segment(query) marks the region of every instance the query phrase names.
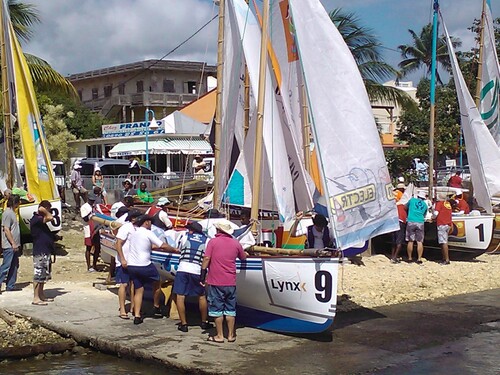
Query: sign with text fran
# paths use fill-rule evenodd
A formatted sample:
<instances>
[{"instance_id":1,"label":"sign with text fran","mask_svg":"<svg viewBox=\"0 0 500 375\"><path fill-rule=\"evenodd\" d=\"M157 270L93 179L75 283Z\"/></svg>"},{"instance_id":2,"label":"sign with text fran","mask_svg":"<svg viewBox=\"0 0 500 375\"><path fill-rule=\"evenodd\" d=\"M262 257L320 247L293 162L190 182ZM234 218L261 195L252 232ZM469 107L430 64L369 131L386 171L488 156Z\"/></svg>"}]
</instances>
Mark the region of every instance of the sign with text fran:
<instances>
[{"instance_id":1,"label":"sign with text fran","mask_svg":"<svg viewBox=\"0 0 500 375\"><path fill-rule=\"evenodd\" d=\"M262 260L265 283L271 305L317 316L330 318L334 316L335 312L337 288L337 273L338 263L324 260L320 258L315 258L307 259L303 258L277 259L276 260L263 258Z\"/></svg>"},{"instance_id":2,"label":"sign with text fran","mask_svg":"<svg viewBox=\"0 0 500 375\"><path fill-rule=\"evenodd\" d=\"M129 136L138 136L146 134L146 128L150 129L148 135L159 134L164 134L165 130L163 121L158 120L156 121L158 128L154 129L151 129L151 122L140 122L126 123L114 124L102 125L102 136L105 138L109 138Z\"/></svg>"}]
</instances>

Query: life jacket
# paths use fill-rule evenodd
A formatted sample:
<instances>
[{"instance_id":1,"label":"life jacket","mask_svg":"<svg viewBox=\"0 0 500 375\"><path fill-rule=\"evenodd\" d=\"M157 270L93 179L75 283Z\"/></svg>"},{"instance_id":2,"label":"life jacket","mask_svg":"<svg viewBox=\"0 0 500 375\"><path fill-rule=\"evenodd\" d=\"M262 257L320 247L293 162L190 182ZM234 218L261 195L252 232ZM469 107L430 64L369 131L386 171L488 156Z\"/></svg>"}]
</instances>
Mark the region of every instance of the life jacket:
<instances>
[{"instance_id":1,"label":"life jacket","mask_svg":"<svg viewBox=\"0 0 500 375\"><path fill-rule=\"evenodd\" d=\"M307 241L306 248L314 248L314 238L313 229L314 225L310 225L312 226L307 227ZM322 234L323 243L325 247L334 247L334 245L330 237L329 230L325 227Z\"/></svg>"},{"instance_id":2,"label":"life jacket","mask_svg":"<svg viewBox=\"0 0 500 375\"><path fill-rule=\"evenodd\" d=\"M166 225L160 220L159 215L162 210L161 208L154 206L152 206L149 210L148 214L151 216L152 216L152 224L158 227L163 230L167 230L168 229Z\"/></svg>"},{"instance_id":3,"label":"life jacket","mask_svg":"<svg viewBox=\"0 0 500 375\"><path fill-rule=\"evenodd\" d=\"M187 235L187 239L184 246L182 247L179 262L183 262L181 261L202 265L203 257L205 250L206 243L208 238L204 234L196 233L188 233L184 235Z\"/></svg>"}]
</instances>

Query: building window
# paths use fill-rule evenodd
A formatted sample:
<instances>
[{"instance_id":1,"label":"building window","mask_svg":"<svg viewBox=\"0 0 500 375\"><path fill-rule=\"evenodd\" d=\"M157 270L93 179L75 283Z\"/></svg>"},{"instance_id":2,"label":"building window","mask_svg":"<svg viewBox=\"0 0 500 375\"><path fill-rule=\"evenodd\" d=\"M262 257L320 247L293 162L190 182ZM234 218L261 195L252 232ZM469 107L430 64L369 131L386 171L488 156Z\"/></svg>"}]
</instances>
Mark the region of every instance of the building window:
<instances>
[{"instance_id":1,"label":"building window","mask_svg":"<svg viewBox=\"0 0 500 375\"><path fill-rule=\"evenodd\" d=\"M175 93L174 80L164 79L163 82L163 92L171 93Z\"/></svg>"},{"instance_id":2,"label":"building window","mask_svg":"<svg viewBox=\"0 0 500 375\"><path fill-rule=\"evenodd\" d=\"M137 89L137 93L143 93L144 91L144 82L142 81L137 81L136 84Z\"/></svg>"},{"instance_id":3,"label":"building window","mask_svg":"<svg viewBox=\"0 0 500 375\"><path fill-rule=\"evenodd\" d=\"M81 102L83 99L83 91L81 88L79 91L78 89L78 95Z\"/></svg>"},{"instance_id":4,"label":"building window","mask_svg":"<svg viewBox=\"0 0 500 375\"><path fill-rule=\"evenodd\" d=\"M107 97L111 97L112 93L112 85L106 85L104 88L104 96Z\"/></svg>"},{"instance_id":5,"label":"building window","mask_svg":"<svg viewBox=\"0 0 500 375\"><path fill-rule=\"evenodd\" d=\"M120 83L118 87L118 94L121 95L125 95L125 85L124 83Z\"/></svg>"},{"instance_id":6,"label":"building window","mask_svg":"<svg viewBox=\"0 0 500 375\"><path fill-rule=\"evenodd\" d=\"M197 82L193 81L188 81L187 84L187 92L191 94L196 94L197 92Z\"/></svg>"},{"instance_id":7,"label":"building window","mask_svg":"<svg viewBox=\"0 0 500 375\"><path fill-rule=\"evenodd\" d=\"M92 98L93 100L98 99L98 88L93 88L92 91Z\"/></svg>"},{"instance_id":8,"label":"building window","mask_svg":"<svg viewBox=\"0 0 500 375\"><path fill-rule=\"evenodd\" d=\"M97 158L101 157L100 150L101 152L101 146L99 145L87 145L86 148L86 156L89 158ZM93 174L93 170L89 172L91 173L89 174Z\"/></svg>"}]
</instances>

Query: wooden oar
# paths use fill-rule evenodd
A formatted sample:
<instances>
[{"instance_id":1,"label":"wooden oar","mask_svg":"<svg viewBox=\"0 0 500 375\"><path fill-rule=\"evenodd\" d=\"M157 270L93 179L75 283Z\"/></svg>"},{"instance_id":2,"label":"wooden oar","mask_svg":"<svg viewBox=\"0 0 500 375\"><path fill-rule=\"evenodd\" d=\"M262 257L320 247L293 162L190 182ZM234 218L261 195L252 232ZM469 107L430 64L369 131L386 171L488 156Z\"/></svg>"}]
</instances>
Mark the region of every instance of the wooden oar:
<instances>
[{"instance_id":1,"label":"wooden oar","mask_svg":"<svg viewBox=\"0 0 500 375\"><path fill-rule=\"evenodd\" d=\"M118 222L115 220L111 220L107 219L94 215L90 218L94 221L100 224L102 224L108 226L113 230L115 230L121 227L122 225L122 223Z\"/></svg>"},{"instance_id":2,"label":"wooden oar","mask_svg":"<svg viewBox=\"0 0 500 375\"><path fill-rule=\"evenodd\" d=\"M255 245L246 251L255 252L272 255L286 255L322 257L339 257L339 252L334 249L290 249L274 248L262 246Z\"/></svg>"}]
</instances>

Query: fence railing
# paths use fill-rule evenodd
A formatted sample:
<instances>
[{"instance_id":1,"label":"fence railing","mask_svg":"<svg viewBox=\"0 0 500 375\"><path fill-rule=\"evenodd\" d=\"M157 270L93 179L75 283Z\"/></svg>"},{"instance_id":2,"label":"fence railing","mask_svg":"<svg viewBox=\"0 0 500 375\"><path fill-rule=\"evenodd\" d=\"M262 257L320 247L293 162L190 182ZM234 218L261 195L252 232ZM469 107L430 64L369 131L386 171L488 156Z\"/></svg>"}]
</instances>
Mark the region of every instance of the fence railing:
<instances>
[{"instance_id":1,"label":"fence railing","mask_svg":"<svg viewBox=\"0 0 500 375\"><path fill-rule=\"evenodd\" d=\"M164 189L177 184L180 185L184 182L195 180L201 180L211 183L213 178L210 174L199 174L169 173L164 173L162 174L148 174L120 175L116 176L108 175L103 175L105 190L119 190L123 189L123 183L126 178L131 179L136 190L141 182L145 182L148 190ZM84 187L91 192L93 186L92 181L92 176L82 176Z\"/></svg>"}]
</instances>

